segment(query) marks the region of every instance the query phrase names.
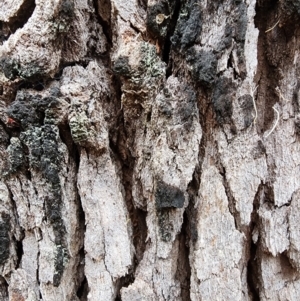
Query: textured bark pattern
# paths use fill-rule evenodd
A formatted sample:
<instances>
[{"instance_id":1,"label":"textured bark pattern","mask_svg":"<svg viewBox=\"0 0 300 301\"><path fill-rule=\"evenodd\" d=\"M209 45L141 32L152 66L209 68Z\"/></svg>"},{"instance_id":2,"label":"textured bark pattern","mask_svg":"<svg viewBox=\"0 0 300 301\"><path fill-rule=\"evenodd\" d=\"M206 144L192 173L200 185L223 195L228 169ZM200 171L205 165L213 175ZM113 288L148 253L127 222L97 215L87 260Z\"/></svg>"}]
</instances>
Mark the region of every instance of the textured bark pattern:
<instances>
[{"instance_id":1,"label":"textured bark pattern","mask_svg":"<svg viewBox=\"0 0 300 301\"><path fill-rule=\"evenodd\" d=\"M228 1L180 0L1 0L0 8L0 301L55 301L164 300L169 301L224 300L299 300L300 280L300 177L300 98L299 94L300 0L232 0Z\"/></svg>"}]
</instances>

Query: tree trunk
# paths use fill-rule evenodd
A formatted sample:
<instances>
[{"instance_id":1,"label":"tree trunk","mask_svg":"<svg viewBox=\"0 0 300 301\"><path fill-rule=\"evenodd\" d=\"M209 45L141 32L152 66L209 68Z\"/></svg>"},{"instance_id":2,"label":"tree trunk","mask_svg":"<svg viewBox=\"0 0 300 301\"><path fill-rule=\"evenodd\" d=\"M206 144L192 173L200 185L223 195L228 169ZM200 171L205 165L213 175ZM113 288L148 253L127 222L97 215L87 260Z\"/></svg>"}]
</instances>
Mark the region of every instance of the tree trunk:
<instances>
[{"instance_id":1,"label":"tree trunk","mask_svg":"<svg viewBox=\"0 0 300 301\"><path fill-rule=\"evenodd\" d=\"M163 300L167 301L226 300L299 300L300 280L300 101L299 94L300 0L232 0L226 1L180 0L0 0L0 232L0 301L108 301Z\"/></svg>"}]
</instances>

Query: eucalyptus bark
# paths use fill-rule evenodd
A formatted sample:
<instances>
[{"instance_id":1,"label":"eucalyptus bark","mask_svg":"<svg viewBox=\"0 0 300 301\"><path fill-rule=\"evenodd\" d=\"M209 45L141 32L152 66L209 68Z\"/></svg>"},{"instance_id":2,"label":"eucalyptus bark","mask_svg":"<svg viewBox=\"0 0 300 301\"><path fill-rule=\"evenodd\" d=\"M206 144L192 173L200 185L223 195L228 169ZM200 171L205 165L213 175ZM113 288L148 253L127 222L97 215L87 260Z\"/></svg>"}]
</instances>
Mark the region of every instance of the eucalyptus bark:
<instances>
[{"instance_id":1,"label":"eucalyptus bark","mask_svg":"<svg viewBox=\"0 0 300 301\"><path fill-rule=\"evenodd\" d=\"M0 301L54 301L165 300L169 301L224 300L298 300L300 285L300 179L300 105L299 92L300 0L232 0L228 1L178 0L1 0L0 8Z\"/></svg>"}]
</instances>

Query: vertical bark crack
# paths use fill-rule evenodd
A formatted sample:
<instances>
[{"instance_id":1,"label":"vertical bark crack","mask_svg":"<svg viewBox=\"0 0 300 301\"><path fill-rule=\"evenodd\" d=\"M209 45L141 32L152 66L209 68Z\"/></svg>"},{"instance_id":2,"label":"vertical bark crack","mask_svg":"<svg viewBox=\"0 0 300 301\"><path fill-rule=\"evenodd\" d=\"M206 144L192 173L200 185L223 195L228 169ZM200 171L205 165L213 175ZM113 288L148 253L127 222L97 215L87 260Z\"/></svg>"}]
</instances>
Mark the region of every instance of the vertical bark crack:
<instances>
[{"instance_id":1,"label":"vertical bark crack","mask_svg":"<svg viewBox=\"0 0 300 301\"><path fill-rule=\"evenodd\" d=\"M257 246L251 240L250 251L250 257L248 261L247 268L247 281L249 293L251 294L252 298L253 301L260 301L259 292L259 287L258 278L259 274L256 260L257 250Z\"/></svg>"},{"instance_id":2,"label":"vertical bark crack","mask_svg":"<svg viewBox=\"0 0 300 301\"><path fill-rule=\"evenodd\" d=\"M4 301L7 301L8 299L8 284L4 277L0 276L0 299Z\"/></svg>"},{"instance_id":3,"label":"vertical bark crack","mask_svg":"<svg viewBox=\"0 0 300 301\"><path fill-rule=\"evenodd\" d=\"M244 226L242 226L240 221L239 214L236 209L236 201L233 195L226 177L226 170L224 166L222 165L221 160L220 158L218 161L219 165L218 163L219 172L222 177L223 183L224 189L225 187L225 192L227 196L228 202L228 207L229 211L233 217L235 222L235 226L238 231L246 233L248 232L248 227Z\"/></svg>"},{"instance_id":4,"label":"vertical bark crack","mask_svg":"<svg viewBox=\"0 0 300 301\"><path fill-rule=\"evenodd\" d=\"M177 263L177 268L175 277L180 283L181 291L181 295L182 301L190 301L190 286L191 268L189 260L190 249L189 246L190 241L193 241L192 233L191 228L192 228L191 223L194 221L190 220L191 216L191 210L188 215L187 210L184 214L184 217L181 231L178 236L179 242L179 251Z\"/></svg>"},{"instance_id":5,"label":"vertical bark crack","mask_svg":"<svg viewBox=\"0 0 300 301\"><path fill-rule=\"evenodd\" d=\"M292 29L282 28L278 25L270 31L265 32L275 24L278 19L279 9L279 5L277 0L269 0L267 1L258 1L256 7L255 25L259 30L257 53L258 63L256 77L256 81L259 82L258 86L257 101L258 115L256 125L259 133L261 134L271 128L276 118L276 115L273 109L274 104L279 101L278 93L276 93L275 89L282 78L282 72L280 68L278 68L282 63L284 55L288 54L286 49L287 39L287 30L294 31Z\"/></svg>"},{"instance_id":6,"label":"vertical bark crack","mask_svg":"<svg viewBox=\"0 0 300 301\"><path fill-rule=\"evenodd\" d=\"M98 23L102 26L103 31L110 46L111 48L112 44L112 37L111 18L111 1L109 0L102 0L100 4L100 0L93 0L93 2Z\"/></svg>"},{"instance_id":7,"label":"vertical bark crack","mask_svg":"<svg viewBox=\"0 0 300 301\"><path fill-rule=\"evenodd\" d=\"M142 260L146 245L145 242L147 235L147 229L146 220L147 212L134 206L132 195L132 181L134 162L134 158L130 154L130 153L120 141L123 141L125 133L125 130L123 126L123 119L122 117L118 126L119 130L119 143L117 147L111 142L111 149L114 150L116 158L121 162L122 170L121 178L122 184L124 188L124 197L131 223L132 229L132 241L135 249L135 253L134 257L133 264L127 275L120 278L119 281L117 298L120 298L120 291L122 287L127 287L134 282L135 278L134 276L136 268L141 260Z\"/></svg>"},{"instance_id":8,"label":"vertical bark crack","mask_svg":"<svg viewBox=\"0 0 300 301\"><path fill-rule=\"evenodd\" d=\"M247 236L247 245L246 256L248 257L247 270L247 279L248 289L253 301L259 301L260 299L259 294L259 290L260 286L259 279L260 273L257 258L258 255L259 237L257 237L258 241L254 241L254 235L255 235L254 231L258 231L259 223L259 219L258 212L260 205L261 199L261 195L264 190L264 185L265 184L261 183L258 188L253 203L253 210L251 214L251 220L249 228L249 232Z\"/></svg>"},{"instance_id":9,"label":"vertical bark crack","mask_svg":"<svg viewBox=\"0 0 300 301\"><path fill-rule=\"evenodd\" d=\"M162 55L162 59L168 66L166 73L167 78L168 77L173 74L172 73L172 62L170 62L170 53L172 44L171 41L171 37L173 36L176 26L179 16L181 5L181 0L176 0L173 14L171 18L168 32L164 41L163 51Z\"/></svg>"}]
</instances>

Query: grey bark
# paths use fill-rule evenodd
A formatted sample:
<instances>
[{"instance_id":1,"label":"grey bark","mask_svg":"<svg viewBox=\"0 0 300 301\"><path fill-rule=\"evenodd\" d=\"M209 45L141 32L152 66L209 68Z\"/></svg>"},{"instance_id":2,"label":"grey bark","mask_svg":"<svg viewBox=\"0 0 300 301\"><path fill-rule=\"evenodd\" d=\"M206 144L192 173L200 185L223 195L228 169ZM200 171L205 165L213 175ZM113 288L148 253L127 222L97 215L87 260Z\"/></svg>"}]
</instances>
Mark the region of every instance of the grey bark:
<instances>
[{"instance_id":1,"label":"grey bark","mask_svg":"<svg viewBox=\"0 0 300 301\"><path fill-rule=\"evenodd\" d=\"M300 163L299 38L300 1L246 0L215 1L195 0L129 0L0 0L0 301L52 301L166 300L170 301L223 300L299 300L300 281L300 192L299 167Z\"/></svg>"}]
</instances>

